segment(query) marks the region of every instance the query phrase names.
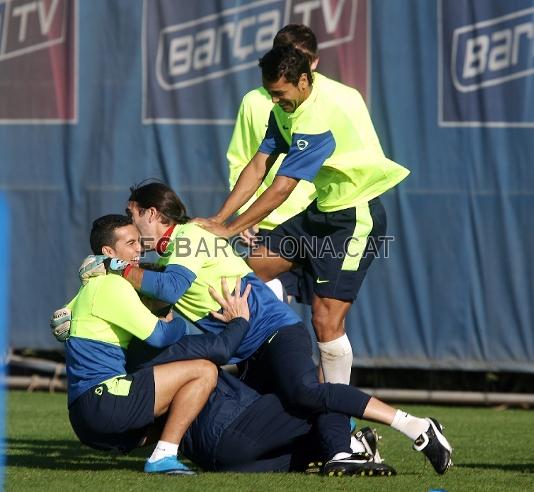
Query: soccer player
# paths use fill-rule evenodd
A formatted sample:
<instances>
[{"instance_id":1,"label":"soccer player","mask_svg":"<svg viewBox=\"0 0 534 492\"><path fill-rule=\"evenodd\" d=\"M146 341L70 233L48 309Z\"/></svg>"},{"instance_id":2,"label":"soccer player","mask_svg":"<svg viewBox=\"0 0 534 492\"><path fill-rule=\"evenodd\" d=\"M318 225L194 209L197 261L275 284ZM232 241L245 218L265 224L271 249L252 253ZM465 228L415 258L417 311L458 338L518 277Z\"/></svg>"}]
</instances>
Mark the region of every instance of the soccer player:
<instances>
[{"instance_id":1,"label":"soccer player","mask_svg":"<svg viewBox=\"0 0 534 492\"><path fill-rule=\"evenodd\" d=\"M153 347L160 348L170 345L181 339L185 331L185 321L179 317L169 321L159 319L144 307L132 286L119 275L108 275L90 278L69 305L71 312L70 334L65 346L68 387L68 404L70 421L76 434L82 442L94 448L127 451L147 441L151 432L156 431L161 434L154 451L145 463L145 472L187 474L193 473L177 456L178 447L183 435L205 404L217 381L217 367L207 360L189 360L157 365L128 373L125 367L128 346L134 337ZM137 264L141 250L138 231L127 216L109 215L96 220L93 225L90 242L94 253L127 259L131 265ZM248 316L248 311L243 315L239 310L225 332L227 337L233 337L233 346L238 345L249 325L240 316ZM166 415L163 431L156 423L156 418Z\"/></svg>"},{"instance_id":2,"label":"soccer player","mask_svg":"<svg viewBox=\"0 0 534 492\"><path fill-rule=\"evenodd\" d=\"M233 189L241 172L257 151L264 137L273 103L269 94L262 86L249 92L243 97L227 152L227 158L229 165L229 180L230 190ZM243 240L252 246L254 242L262 240L265 232L269 231L305 209L316 196L315 188L312 183L301 180L286 201L252 228L257 237L253 237L246 229L241 235ZM317 40L312 30L305 25L291 24L282 28L276 35L273 41L273 46L292 45L296 47L309 57L311 70L315 70L319 61L317 53ZM296 297L299 302L311 304L309 280L302 269L295 269L267 282L281 301L283 297L283 288L289 296ZM273 165L254 195L237 213L242 213L271 185L284 156L282 153ZM314 77L323 77L315 72Z\"/></svg>"},{"instance_id":3,"label":"soccer player","mask_svg":"<svg viewBox=\"0 0 534 492\"><path fill-rule=\"evenodd\" d=\"M118 271L140 292L174 305L177 310L204 331L219 333L224 329L224 324L209 316L219 308L210 294L210 288L217 294L221 295L220 287L221 279L238 276L243 277L245 284L253 287L248 300L250 311L250 327L230 363L242 363L245 381L263 392L275 392L290 408L316 413L333 412L345 415L347 429L349 415L390 425L414 441L414 447L426 455L438 473L443 473L449 468L452 449L442 433L440 424L433 419L415 417L395 409L349 385L328 383L320 384L311 355L311 340L305 326L289 306L279 301L269 288L259 280L242 259L236 256L228 243L189 221L184 204L168 186L158 182L131 188L128 211L146 243L151 245L161 253L160 266L166 268L161 272L150 271L131 265ZM351 450L347 448L331 460L338 464L345 464L351 461ZM91 274L91 267L86 265L85 274ZM100 267L96 263L92 269L96 273Z\"/></svg>"},{"instance_id":4,"label":"soccer player","mask_svg":"<svg viewBox=\"0 0 534 492\"><path fill-rule=\"evenodd\" d=\"M357 451L351 462L339 469L334 461L325 467L325 473L392 475L396 472L387 465L369 460L376 452L376 435L370 428L362 429L358 441L349 435L348 426L334 414L297 417L287 413L276 395L261 395L226 373L221 372L214 384L213 366L203 359L225 365L238 346L248 326L249 312L247 302L250 287L241 295L239 278L233 296L222 281L223 297L214 293L216 301L224 308L223 313L213 313L214 318L231 325L219 335L183 336L183 320L179 319L167 324L157 320L143 305L131 286L118 275L83 276L85 284L71 304L72 315L54 319L54 334L63 342L66 337L67 367L69 382L69 414L74 430L82 442L98 449L116 449L123 452L147 443L148 437L158 437L163 423L163 432L155 451L144 467L147 472L191 474L190 470L177 459L177 441L182 441L184 453L195 462L210 470L258 471L279 471L300 470L320 453L329 458L345 447ZM127 216L109 215L95 220L91 234L92 250L115 258L112 270L138 264L140 251L139 233ZM180 386L168 409L160 403L166 386ZM320 444L307 417L329 431ZM215 385L215 391L184 437L184 432L203 405ZM163 326L167 333L162 336L156 334ZM166 347L165 336L169 342L179 340ZM147 328L156 325L155 331Z\"/></svg>"},{"instance_id":5,"label":"soccer player","mask_svg":"<svg viewBox=\"0 0 534 492\"><path fill-rule=\"evenodd\" d=\"M376 251L380 246L386 231L385 211L378 197L406 177L409 171L384 156L365 104L356 90L325 78L312 77L309 60L303 52L291 46L276 46L260 60L264 87L274 103L265 137L258 150L241 174L234 188L216 215L209 219L194 219L208 230L222 237L231 237L259 222L283 204L302 180L313 182L318 197L302 212L287 220L266 234L266 240L248 260L248 264L262 280L267 281L300 265L312 273L314 280L312 307L312 321L323 353L334 354L334 364L322 363L325 380L348 382L352 363L352 351L344 329L345 317L360 287L375 254L365 254L369 244ZM286 154L272 183L246 211L233 221L227 220L254 195L281 152Z\"/></svg>"}]
</instances>

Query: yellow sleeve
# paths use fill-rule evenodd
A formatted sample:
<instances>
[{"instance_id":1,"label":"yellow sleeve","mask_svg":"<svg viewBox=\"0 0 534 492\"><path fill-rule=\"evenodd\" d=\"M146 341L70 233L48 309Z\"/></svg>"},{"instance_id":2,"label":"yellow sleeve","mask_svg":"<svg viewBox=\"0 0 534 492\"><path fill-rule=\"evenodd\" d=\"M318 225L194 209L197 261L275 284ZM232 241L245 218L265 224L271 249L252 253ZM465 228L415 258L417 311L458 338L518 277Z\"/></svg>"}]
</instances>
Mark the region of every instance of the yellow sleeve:
<instances>
[{"instance_id":1,"label":"yellow sleeve","mask_svg":"<svg viewBox=\"0 0 534 492\"><path fill-rule=\"evenodd\" d=\"M112 274L108 274L105 279L101 282L94 297L91 314L100 318L129 332L144 341L152 332L157 324L158 318L154 315L144 306L135 290L128 281L118 275Z\"/></svg>"}]
</instances>

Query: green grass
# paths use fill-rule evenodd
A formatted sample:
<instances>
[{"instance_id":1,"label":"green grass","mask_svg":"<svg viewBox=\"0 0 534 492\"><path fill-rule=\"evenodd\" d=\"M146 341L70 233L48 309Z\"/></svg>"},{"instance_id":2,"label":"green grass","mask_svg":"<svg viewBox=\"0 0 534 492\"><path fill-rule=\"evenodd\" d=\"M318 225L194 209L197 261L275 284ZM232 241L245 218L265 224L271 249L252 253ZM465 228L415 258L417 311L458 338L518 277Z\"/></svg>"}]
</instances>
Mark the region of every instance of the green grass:
<instances>
[{"instance_id":1,"label":"green grass","mask_svg":"<svg viewBox=\"0 0 534 492\"><path fill-rule=\"evenodd\" d=\"M287 490L296 491L333 490L358 490L427 491L432 488L441 488L450 491L519 491L534 490L534 412L525 410L500 410L481 408L407 406L403 409L418 415L434 415L446 425L446 433L455 448L454 467L443 477L437 476L419 453L413 452L407 439L388 428L377 426L383 436L381 451L387 462L396 467L399 476L388 478L341 477L333 478L295 474L227 474L205 473L191 477L145 476L142 472L144 461L150 450L142 449L128 456L113 457L81 446L70 428L66 408L66 395L60 394L9 392L8 397L7 458L6 490L94 490L100 492L110 490L148 491L152 490L247 491Z\"/></svg>"}]
</instances>

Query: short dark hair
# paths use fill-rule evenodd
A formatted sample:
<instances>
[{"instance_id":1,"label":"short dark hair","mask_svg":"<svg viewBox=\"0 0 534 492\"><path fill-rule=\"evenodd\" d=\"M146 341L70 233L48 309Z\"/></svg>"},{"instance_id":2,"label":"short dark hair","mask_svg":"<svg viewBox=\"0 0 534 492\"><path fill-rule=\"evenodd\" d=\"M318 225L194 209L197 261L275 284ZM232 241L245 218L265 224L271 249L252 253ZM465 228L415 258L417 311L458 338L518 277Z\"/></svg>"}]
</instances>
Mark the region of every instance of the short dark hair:
<instances>
[{"instance_id":1,"label":"short dark hair","mask_svg":"<svg viewBox=\"0 0 534 492\"><path fill-rule=\"evenodd\" d=\"M153 207L159 212L163 224L183 224L191 220L187 215L186 208L175 192L168 186L161 182L156 181L143 184L143 183L136 185L130 187L130 193L129 202L136 202L141 209L148 209Z\"/></svg>"},{"instance_id":2,"label":"short dark hair","mask_svg":"<svg viewBox=\"0 0 534 492\"><path fill-rule=\"evenodd\" d=\"M301 75L304 73L307 75L309 83L312 84L312 77L308 57L301 51L291 45L278 46L273 48L260 59L259 64L262 71L262 76L265 81L270 82L277 82L283 75L287 81L297 86Z\"/></svg>"},{"instance_id":3,"label":"short dark hair","mask_svg":"<svg viewBox=\"0 0 534 492\"><path fill-rule=\"evenodd\" d=\"M102 255L102 246L110 246L114 248L117 239L115 236L115 230L119 228L133 224L132 219L128 216L116 214L109 214L96 219L93 223L90 235L90 245L94 255Z\"/></svg>"},{"instance_id":4,"label":"short dark hair","mask_svg":"<svg viewBox=\"0 0 534 492\"><path fill-rule=\"evenodd\" d=\"M313 31L308 26L301 24L288 24L281 29L276 35L273 41L273 48L275 47L291 45L304 52L308 57L310 64L318 58L317 50L317 39Z\"/></svg>"}]
</instances>

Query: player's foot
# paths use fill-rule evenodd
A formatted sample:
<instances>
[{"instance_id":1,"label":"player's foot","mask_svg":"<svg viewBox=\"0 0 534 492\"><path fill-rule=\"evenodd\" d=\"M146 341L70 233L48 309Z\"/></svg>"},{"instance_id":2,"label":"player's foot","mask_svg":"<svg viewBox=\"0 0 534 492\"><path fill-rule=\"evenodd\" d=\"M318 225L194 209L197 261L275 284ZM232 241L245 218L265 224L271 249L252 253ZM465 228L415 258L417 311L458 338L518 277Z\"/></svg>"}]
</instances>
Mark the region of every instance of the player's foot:
<instances>
[{"instance_id":1,"label":"player's foot","mask_svg":"<svg viewBox=\"0 0 534 492\"><path fill-rule=\"evenodd\" d=\"M381 457L378 450L378 441L382 438L378 434L376 430L369 427L365 427L352 433L355 439L361 442L366 452L371 456L371 460L377 463L381 463L384 461Z\"/></svg>"},{"instance_id":2,"label":"player's foot","mask_svg":"<svg viewBox=\"0 0 534 492\"><path fill-rule=\"evenodd\" d=\"M427 431L423 433L414 441L413 448L417 451L423 452L438 474L444 474L452 464L451 458L452 452L452 448L442 432L443 428L439 422L433 418L425 418L429 423L429 427Z\"/></svg>"},{"instance_id":3,"label":"player's foot","mask_svg":"<svg viewBox=\"0 0 534 492\"><path fill-rule=\"evenodd\" d=\"M326 462L321 473L324 475L331 476L392 476L397 474L394 468L384 463L376 463L372 461L369 461L370 456L366 453L355 453L345 458L337 459L332 459Z\"/></svg>"},{"instance_id":4,"label":"player's foot","mask_svg":"<svg viewBox=\"0 0 534 492\"><path fill-rule=\"evenodd\" d=\"M196 473L189 468L179 460L177 456L167 456L153 462L147 460L144 467L144 471L147 473L178 474L185 475L193 475Z\"/></svg>"}]
</instances>

